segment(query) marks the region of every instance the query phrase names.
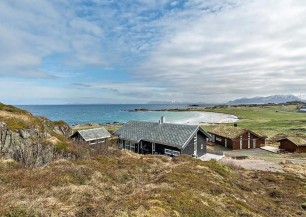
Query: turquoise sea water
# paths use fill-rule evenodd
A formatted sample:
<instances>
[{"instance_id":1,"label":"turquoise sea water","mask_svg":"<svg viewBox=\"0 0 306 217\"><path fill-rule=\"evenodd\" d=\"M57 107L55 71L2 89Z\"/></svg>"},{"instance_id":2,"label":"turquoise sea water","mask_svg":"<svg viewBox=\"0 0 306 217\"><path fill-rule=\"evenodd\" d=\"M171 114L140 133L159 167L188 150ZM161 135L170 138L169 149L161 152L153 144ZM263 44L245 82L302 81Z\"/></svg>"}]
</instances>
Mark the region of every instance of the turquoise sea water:
<instances>
[{"instance_id":1,"label":"turquoise sea water","mask_svg":"<svg viewBox=\"0 0 306 217\"><path fill-rule=\"evenodd\" d=\"M174 104L166 105L155 105L147 104L143 105L132 105L22 105L16 106L29 111L34 115L39 116L45 116L52 120L62 120L66 121L70 125L74 124L89 123L98 123L102 124L106 123L121 122L123 123L132 120L153 121L157 122L161 116L165 116L167 122L176 123L184 122L186 123L190 120L196 120L200 115L202 120L206 120L205 118L205 114L197 112L174 112L160 111L138 112L132 112L126 111L138 108L142 108L151 110L164 109L186 108L189 105L172 105ZM214 115L207 113L207 122L214 119Z\"/></svg>"}]
</instances>

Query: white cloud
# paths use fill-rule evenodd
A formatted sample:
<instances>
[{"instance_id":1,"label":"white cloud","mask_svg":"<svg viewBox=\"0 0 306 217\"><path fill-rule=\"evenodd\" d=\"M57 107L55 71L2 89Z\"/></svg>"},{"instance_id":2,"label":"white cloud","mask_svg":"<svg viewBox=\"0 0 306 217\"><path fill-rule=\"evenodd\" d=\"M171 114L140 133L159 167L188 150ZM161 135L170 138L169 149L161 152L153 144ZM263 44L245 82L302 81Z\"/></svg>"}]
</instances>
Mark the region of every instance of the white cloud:
<instances>
[{"instance_id":1,"label":"white cloud","mask_svg":"<svg viewBox=\"0 0 306 217\"><path fill-rule=\"evenodd\" d=\"M79 18L76 13L73 3L67 5L68 2L50 1L43 0L37 1L29 0L19 1L14 0L10 1L0 1L0 56L2 61L0 63L0 76L49 77L49 73L39 69L42 67L44 59L52 55L63 54L68 54L69 58L80 64L105 65L107 64L103 54L103 50L100 46L104 33L102 28L94 22ZM64 61L58 64L68 63ZM31 71L36 73L27 73Z\"/></svg>"},{"instance_id":2,"label":"white cloud","mask_svg":"<svg viewBox=\"0 0 306 217\"><path fill-rule=\"evenodd\" d=\"M66 100L79 98L97 100L89 97L94 95L101 99L117 102L171 101L225 101L235 97L289 93L300 94L305 93L306 69L306 2L302 0L212 0L208 1L198 0L181 1L171 0L141 0L133 1L93 0L89 1L29 0L19 1L0 1L0 77L58 78L43 88L39 82L31 84L29 95L33 100L40 98L38 89L42 88L46 99L55 100L57 95L64 96ZM133 71L126 82L118 82L116 76L109 79L114 82L104 81L102 76L96 76L93 72L91 82L77 75L64 66L71 66L88 79L86 68L90 65L102 70L108 68L125 71ZM67 87L67 83L80 83L89 82L82 86ZM11 92L21 90L20 86L10 84ZM57 57L47 67L44 61L53 56ZM6 97L18 95L10 93ZM68 76L74 81L68 81Z\"/></svg>"},{"instance_id":3,"label":"white cloud","mask_svg":"<svg viewBox=\"0 0 306 217\"><path fill-rule=\"evenodd\" d=\"M300 93L305 92L306 88L303 84L306 80L306 30L305 26L306 20L306 2L302 0L287 0L269 1L259 0L257 1L247 1L234 5L227 3L230 1L218 1L220 10L214 13L193 9L196 7L203 8L202 1L194 1L190 3L189 9L183 11L184 14L192 13L192 22L186 24L186 19L176 19L175 29L173 29L172 21L163 20L173 32L168 35L150 54L146 62L140 66L137 76L142 79L163 82L168 86L169 91L176 91L188 97L192 94L196 100L202 101L213 98L217 100L224 100L229 97L233 97L279 93Z\"/></svg>"}]
</instances>

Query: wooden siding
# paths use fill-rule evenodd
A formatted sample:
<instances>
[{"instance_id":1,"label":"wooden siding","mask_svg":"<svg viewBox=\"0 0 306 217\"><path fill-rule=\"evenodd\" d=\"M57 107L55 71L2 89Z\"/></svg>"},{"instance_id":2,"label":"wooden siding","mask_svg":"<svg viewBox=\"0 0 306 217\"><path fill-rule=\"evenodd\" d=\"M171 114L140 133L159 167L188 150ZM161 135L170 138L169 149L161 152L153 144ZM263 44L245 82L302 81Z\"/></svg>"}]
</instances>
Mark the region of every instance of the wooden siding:
<instances>
[{"instance_id":1,"label":"wooden siding","mask_svg":"<svg viewBox=\"0 0 306 217\"><path fill-rule=\"evenodd\" d=\"M195 142L194 135L188 143L183 149L158 143L155 143L155 150L152 150L153 144L152 146L152 142L144 141L143 140L138 143L134 144L135 148L135 149L132 150L136 153L145 154L166 154L165 149L171 150L173 151L177 151L181 154L194 155L195 151L195 147L197 151L197 156L201 156L205 154L206 152L207 140L207 136L203 133L201 131L197 131L196 136L197 134L197 139ZM120 149L126 149L131 150L130 141L119 139L118 141L118 145ZM139 148L139 153L138 150L138 146Z\"/></svg>"},{"instance_id":2,"label":"wooden siding","mask_svg":"<svg viewBox=\"0 0 306 217\"><path fill-rule=\"evenodd\" d=\"M89 141L85 141L81 135L77 132L72 138L71 136L71 139L77 142L77 143L87 145L94 149L102 149L100 148L105 147L107 148L109 144L109 140L108 138L93 140Z\"/></svg>"},{"instance_id":3,"label":"wooden siding","mask_svg":"<svg viewBox=\"0 0 306 217\"><path fill-rule=\"evenodd\" d=\"M205 154L206 154L207 150L207 139L206 135L205 135L200 131L198 131L197 134L197 155L200 157ZM203 145L203 150L201 146Z\"/></svg>"},{"instance_id":4,"label":"wooden siding","mask_svg":"<svg viewBox=\"0 0 306 217\"><path fill-rule=\"evenodd\" d=\"M279 149L282 149L287 151L290 152L306 153L306 146L298 146L296 145L292 142L286 139L282 140L281 139Z\"/></svg>"},{"instance_id":5,"label":"wooden siding","mask_svg":"<svg viewBox=\"0 0 306 217\"><path fill-rule=\"evenodd\" d=\"M252 133L253 132L247 131L242 134L243 135L236 137L238 138L232 139L227 138L211 133L211 134L215 136L214 142L225 147L226 141L227 143L227 148L235 150L240 149L246 149L259 148L263 146L265 146L265 138L259 137ZM240 145L240 138L242 138L242 144L240 148ZM250 140L248 137L249 133L250 132ZM255 144L254 146L254 142L255 140ZM250 145L249 143L250 141Z\"/></svg>"},{"instance_id":6,"label":"wooden siding","mask_svg":"<svg viewBox=\"0 0 306 217\"><path fill-rule=\"evenodd\" d=\"M181 150L182 154L193 155L194 153L194 138L192 138L189 143L188 143L184 149Z\"/></svg>"}]
</instances>

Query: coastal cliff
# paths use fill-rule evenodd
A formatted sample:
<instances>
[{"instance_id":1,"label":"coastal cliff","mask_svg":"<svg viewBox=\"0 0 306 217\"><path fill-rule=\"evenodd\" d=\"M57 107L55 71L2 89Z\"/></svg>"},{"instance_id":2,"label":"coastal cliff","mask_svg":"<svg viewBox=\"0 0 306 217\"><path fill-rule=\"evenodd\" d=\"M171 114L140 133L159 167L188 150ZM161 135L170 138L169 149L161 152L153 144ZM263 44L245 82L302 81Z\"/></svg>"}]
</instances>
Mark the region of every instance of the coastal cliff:
<instances>
[{"instance_id":1,"label":"coastal cliff","mask_svg":"<svg viewBox=\"0 0 306 217\"><path fill-rule=\"evenodd\" d=\"M0 157L11 158L27 166L35 167L44 165L55 159L73 157L71 153L69 153L69 141L66 139L71 135L72 131L66 123L62 121L53 122L44 117L37 117L28 112L9 105L7 105L0 103Z\"/></svg>"}]
</instances>

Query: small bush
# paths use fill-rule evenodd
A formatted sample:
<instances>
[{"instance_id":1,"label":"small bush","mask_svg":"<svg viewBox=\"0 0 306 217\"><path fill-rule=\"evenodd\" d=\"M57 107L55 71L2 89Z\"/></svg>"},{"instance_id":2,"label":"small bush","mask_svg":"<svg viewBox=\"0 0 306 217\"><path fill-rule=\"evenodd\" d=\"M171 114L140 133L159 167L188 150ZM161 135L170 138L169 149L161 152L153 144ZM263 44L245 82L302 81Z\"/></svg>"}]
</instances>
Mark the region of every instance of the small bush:
<instances>
[{"instance_id":1,"label":"small bush","mask_svg":"<svg viewBox=\"0 0 306 217\"><path fill-rule=\"evenodd\" d=\"M57 121L53 121L53 124L57 126L62 126L67 125L65 121L61 120Z\"/></svg>"},{"instance_id":2,"label":"small bush","mask_svg":"<svg viewBox=\"0 0 306 217\"><path fill-rule=\"evenodd\" d=\"M272 198L281 198L282 197L282 193L278 191L274 190L269 192L269 196Z\"/></svg>"},{"instance_id":3,"label":"small bush","mask_svg":"<svg viewBox=\"0 0 306 217\"><path fill-rule=\"evenodd\" d=\"M13 207L9 209L5 212L3 216L10 217L35 217L40 216L35 212L37 211L30 211L32 212L28 211L28 209L24 206L15 206L17 207Z\"/></svg>"},{"instance_id":4,"label":"small bush","mask_svg":"<svg viewBox=\"0 0 306 217\"><path fill-rule=\"evenodd\" d=\"M64 142L61 142L57 144L56 143L55 148L57 152L66 151L68 150L68 144Z\"/></svg>"}]
</instances>

